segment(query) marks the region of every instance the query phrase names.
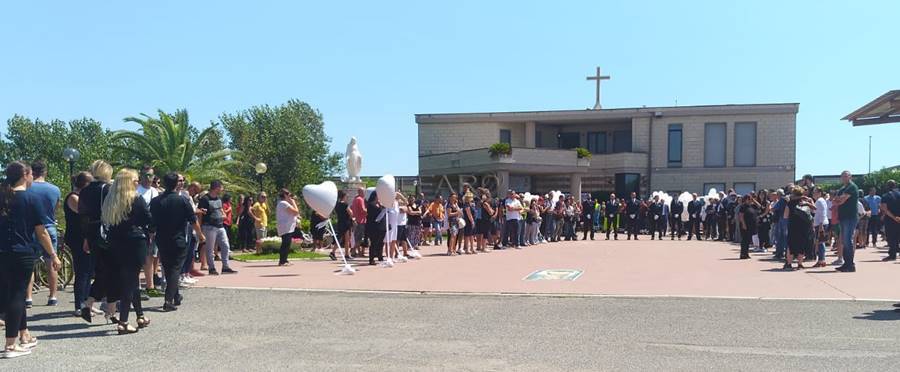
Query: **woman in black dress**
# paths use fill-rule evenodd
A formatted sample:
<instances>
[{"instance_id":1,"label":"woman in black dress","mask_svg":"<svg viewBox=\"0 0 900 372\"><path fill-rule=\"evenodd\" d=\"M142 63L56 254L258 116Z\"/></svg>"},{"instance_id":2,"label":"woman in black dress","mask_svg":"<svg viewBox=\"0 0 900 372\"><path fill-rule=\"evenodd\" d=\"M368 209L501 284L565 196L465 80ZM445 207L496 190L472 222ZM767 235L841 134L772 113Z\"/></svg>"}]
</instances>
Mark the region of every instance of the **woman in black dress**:
<instances>
[{"instance_id":1,"label":"woman in black dress","mask_svg":"<svg viewBox=\"0 0 900 372\"><path fill-rule=\"evenodd\" d=\"M94 280L91 285L89 295L81 307L81 317L91 323L93 304L97 301L106 298L107 307L104 311L108 319L113 319L120 291L120 283L117 263L107 239L101 233L101 224L102 204L109 191L109 184L112 177L112 167L107 163L101 160L95 160L90 167L90 172L94 180L79 193L78 213L81 220L82 233L84 237L83 249L92 256L94 267Z\"/></svg>"},{"instance_id":2,"label":"woman in black dress","mask_svg":"<svg viewBox=\"0 0 900 372\"><path fill-rule=\"evenodd\" d=\"M237 245L241 252L253 252L254 250L256 238L255 235L255 225L257 217L254 216L251 212L253 201L253 197L242 197L241 211L238 217L238 238Z\"/></svg>"},{"instance_id":3,"label":"woman in black dress","mask_svg":"<svg viewBox=\"0 0 900 372\"><path fill-rule=\"evenodd\" d=\"M805 253L810 247L811 242L809 238L812 225L812 217L809 211L810 208L814 209L814 203L808 197L804 196L804 191L801 187L796 187L791 190L791 195L786 208L784 218L788 218L788 250L784 267L787 270L793 270L792 263L792 258L796 258L798 262L797 269L804 269L803 262L805 257Z\"/></svg>"},{"instance_id":4,"label":"woman in black dress","mask_svg":"<svg viewBox=\"0 0 900 372\"><path fill-rule=\"evenodd\" d=\"M376 257L380 261L384 261L383 252L384 240L386 232L385 220L387 216L383 214L383 208L377 199L377 194L374 190L368 198L366 206L367 211L366 222L366 233L370 240L369 255L369 265L375 265L374 261Z\"/></svg>"},{"instance_id":5,"label":"woman in black dress","mask_svg":"<svg viewBox=\"0 0 900 372\"><path fill-rule=\"evenodd\" d=\"M63 199L63 207L66 224L64 235L64 241L69 248L73 258L74 280L74 304L77 316L81 316L81 307L87 298L90 290L90 281L93 274L93 263L91 257L84 249L84 235L82 231L78 212L79 194L85 187L93 181L93 177L87 172L81 172L73 177L73 190Z\"/></svg>"},{"instance_id":6,"label":"woman in black dress","mask_svg":"<svg viewBox=\"0 0 900 372\"><path fill-rule=\"evenodd\" d=\"M133 305L137 318L138 328L145 328L150 324L150 320L144 316L139 288L139 274L148 254L147 237L152 218L147 204L141 196L136 193L138 178L137 172L130 169L122 169L118 173L102 206L102 223L109 227L108 238L117 263L120 286L119 298L120 302L117 330L119 335L136 333L138 329L128 324L129 313Z\"/></svg>"}]
</instances>

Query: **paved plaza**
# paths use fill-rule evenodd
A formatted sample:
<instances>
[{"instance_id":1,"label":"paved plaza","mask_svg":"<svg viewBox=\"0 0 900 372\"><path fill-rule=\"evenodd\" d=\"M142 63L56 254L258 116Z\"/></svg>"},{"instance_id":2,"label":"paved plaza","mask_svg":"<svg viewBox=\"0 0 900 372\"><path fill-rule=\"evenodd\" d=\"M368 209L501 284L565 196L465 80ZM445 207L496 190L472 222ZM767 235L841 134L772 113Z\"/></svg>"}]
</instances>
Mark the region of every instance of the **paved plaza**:
<instances>
[{"instance_id":1,"label":"paved plaza","mask_svg":"<svg viewBox=\"0 0 900 372\"><path fill-rule=\"evenodd\" d=\"M38 293L29 323L41 344L33 356L2 362L3 371L116 369L147 370L283 371L394 370L521 370L526 371L597 370L896 370L900 364L900 316L885 299L900 299L900 294L893 283L900 265L879 262L880 249L860 250L857 274L835 273L832 268L787 272L761 254L748 261L735 260L737 246L708 242L658 242L642 239L638 241L579 241L456 257L440 256L443 248L425 247L426 258L389 268L362 266L356 276L340 276L333 273L341 266L331 261L296 262L291 267L277 267L273 262L234 264L240 274L201 279L202 287L185 289L186 303L176 312L160 313L161 298L144 303L154 324L135 335L119 336L100 318L92 325L71 316L71 291L65 291L58 307L41 306L46 293ZM574 280L524 281L526 276L539 269L578 269L583 273Z\"/></svg>"},{"instance_id":2,"label":"paved plaza","mask_svg":"<svg viewBox=\"0 0 900 372\"><path fill-rule=\"evenodd\" d=\"M720 242L675 240L653 241L643 235L639 241L611 240L564 242L538 245L520 250L510 249L479 254L447 257L445 247L423 247L424 259L397 264L392 268L369 266L364 259L355 260L359 273L353 276L334 275L341 265L332 261L296 262L290 267L277 267L276 262L235 263L238 275L202 278L199 285L213 287L293 288L300 289L435 292L564 294L630 296L673 296L747 298L859 299L900 300L900 286L890 284L900 277L900 264L880 262L886 254L883 247L857 250L857 273L837 273L833 266L790 272L782 271L782 262L771 260L771 254L754 253L751 260L738 260L740 246ZM542 269L573 269L583 271L575 281L524 281L525 276ZM829 261L836 259L832 252L828 254Z\"/></svg>"},{"instance_id":3,"label":"paved plaza","mask_svg":"<svg viewBox=\"0 0 900 372\"><path fill-rule=\"evenodd\" d=\"M439 370L480 371L720 370L840 370L897 370L900 360L900 317L886 302L761 300L674 298L624 298L366 293L329 293L298 291L190 289L183 307L172 313L150 312L152 327L130 336L114 336L113 325L89 324L68 315L71 298L67 292L60 307L35 306L30 326L42 342L32 356L0 362L3 371L95 370L164 371L387 371ZM155 298L149 305L156 309L161 303Z\"/></svg>"}]
</instances>

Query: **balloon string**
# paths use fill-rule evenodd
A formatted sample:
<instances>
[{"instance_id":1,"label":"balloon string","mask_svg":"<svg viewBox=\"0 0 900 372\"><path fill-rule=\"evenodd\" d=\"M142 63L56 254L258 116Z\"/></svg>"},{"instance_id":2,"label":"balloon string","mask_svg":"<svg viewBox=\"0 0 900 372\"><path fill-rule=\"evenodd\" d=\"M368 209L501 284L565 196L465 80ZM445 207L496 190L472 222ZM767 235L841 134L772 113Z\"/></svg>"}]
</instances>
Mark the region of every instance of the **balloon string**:
<instances>
[{"instance_id":1,"label":"balloon string","mask_svg":"<svg viewBox=\"0 0 900 372\"><path fill-rule=\"evenodd\" d=\"M341 255L343 261L346 266L348 263L345 256L343 248L341 246L340 242L340 238L336 233L334 229L330 219L327 220L327 225L335 240L335 244L336 244Z\"/></svg>"}]
</instances>

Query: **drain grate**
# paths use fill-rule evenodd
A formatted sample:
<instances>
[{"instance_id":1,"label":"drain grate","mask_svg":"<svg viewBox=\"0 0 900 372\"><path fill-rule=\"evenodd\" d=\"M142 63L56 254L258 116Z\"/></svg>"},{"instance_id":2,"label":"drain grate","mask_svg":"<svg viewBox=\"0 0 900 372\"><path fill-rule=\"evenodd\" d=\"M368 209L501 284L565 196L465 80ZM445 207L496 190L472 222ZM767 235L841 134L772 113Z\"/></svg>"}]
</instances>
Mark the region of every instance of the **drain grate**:
<instances>
[{"instance_id":1,"label":"drain grate","mask_svg":"<svg viewBox=\"0 0 900 372\"><path fill-rule=\"evenodd\" d=\"M525 277L523 280L530 281L553 280L559 280L574 281L582 275L583 271L576 269L542 269L534 272Z\"/></svg>"}]
</instances>

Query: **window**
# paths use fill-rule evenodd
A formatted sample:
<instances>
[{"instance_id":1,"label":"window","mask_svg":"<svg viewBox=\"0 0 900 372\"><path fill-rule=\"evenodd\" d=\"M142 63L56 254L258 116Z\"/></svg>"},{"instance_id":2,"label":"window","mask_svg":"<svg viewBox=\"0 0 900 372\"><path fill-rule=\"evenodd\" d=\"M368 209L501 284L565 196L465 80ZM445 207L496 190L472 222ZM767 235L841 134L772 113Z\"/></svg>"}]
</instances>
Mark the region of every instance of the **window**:
<instances>
[{"instance_id":1,"label":"window","mask_svg":"<svg viewBox=\"0 0 900 372\"><path fill-rule=\"evenodd\" d=\"M632 133L630 129L628 130L619 130L613 132L613 152L617 153L624 152L632 152L632 145L631 141Z\"/></svg>"},{"instance_id":2,"label":"window","mask_svg":"<svg viewBox=\"0 0 900 372\"><path fill-rule=\"evenodd\" d=\"M571 132L567 133L558 133L559 144L558 148L565 149L573 149L580 146L580 133L576 132Z\"/></svg>"},{"instance_id":3,"label":"window","mask_svg":"<svg viewBox=\"0 0 900 372\"><path fill-rule=\"evenodd\" d=\"M682 141L683 136L682 133L682 124L670 124L668 127L668 144L667 148L668 154L668 167L672 167L676 168L682 166L682 154L683 150Z\"/></svg>"},{"instance_id":4,"label":"window","mask_svg":"<svg viewBox=\"0 0 900 372\"><path fill-rule=\"evenodd\" d=\"M725 183L704 183L703 188L703 195L708 195L710 190L715 189L717 193L718 192L724 192L725 187Z\"/></svg>"},{"instance_id":5,"label":"window","mask_svg":"<svg viewBox=\"0 0 900 372\"><path fill-rule=\"evenodd\" d=\"M734 188L735 192L739 195L746 195L756 190L756 184L752 182L734 182Z\"/></svg>"},{"instance_id":6,"label":"window","mask_svg":"<svg viewBox=\"0 0 900 372\"><path fill-rule=\"evenodd\" d=\"M587 149L593 154L602 154L607 153L607 136L606 132L587 132Z\"/></svg>"},{"instance_id":7,"label":"window","mask_svg":"<svg viewBox=\"0 0 900 372\"><path fill-rule=\"evenodd\" d=\"M500 142L503 143L510 144L511 146L511 131L507 129L501 129L500 132Z\"/></svg>"},{"instance_id":8,"label":"window","mask_svg":"<svg viewBox=\"0 0 900 372\"><path fill-rule=\"evenodd\" d=\"M704 157L704 167L726 167L726 123L706 123L705 128Z\"/></svg>"},{"instance_id":9,"label":"window","mask_svg":"<svg viewBox=\"0 0 900 372\"><path fill-rule=\"evenodd\" d=\"M538 148L539 148L543 147L542 138L542 133L540 130L536 130L535 133L535 147Z\"/></svg>"},{"instance_id":10,"label":"window","mask_svg":"<svg viewBox=\"0 0 900 372\"><path fill-rule=\"evenodd\" d=\"M615 189L617 197L628 198L631 192L634 192L640 196L640 174L636 173L617 173L615 176Z\"/></svg>"},{"instance_id":11,"label":"window","mask_svg":"<svg viewBox=\"0 0 900 372\"><path fill-rule=\"evenodd\" d=\"M756 166L756 149L757 143L756 138L757 130L757 126L756 122L740 122L735 123L734 136L734 167L751 167Z\"/></svg>"}]
</instances>

